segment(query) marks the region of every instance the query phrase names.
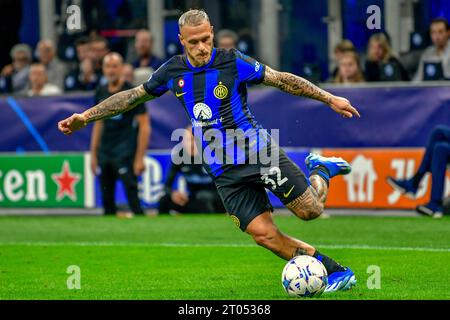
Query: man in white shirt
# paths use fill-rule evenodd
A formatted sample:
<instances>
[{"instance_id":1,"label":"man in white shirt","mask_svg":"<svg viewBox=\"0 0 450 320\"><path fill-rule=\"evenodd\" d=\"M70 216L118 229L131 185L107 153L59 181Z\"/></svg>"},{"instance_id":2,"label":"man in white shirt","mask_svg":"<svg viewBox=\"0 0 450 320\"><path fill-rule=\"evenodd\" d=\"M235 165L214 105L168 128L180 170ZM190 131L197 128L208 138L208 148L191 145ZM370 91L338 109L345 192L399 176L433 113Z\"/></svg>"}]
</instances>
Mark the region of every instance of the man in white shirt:
<instances>
[{"instance_id":1,"label":"man in white shirt","mask_svg":"<svg viewBox=\"0 0 450 320\"><path fill-rule=\"evenodd\" d=\"M36 63L31 65L29 74L30 88L27 92L27 96L40 96L57 95L62 93L61 89L57 86L53 84L48 83L48 78L46 69L44 65L39 63Z\"/></svg>"},{"instance_id":2,"label":"man in white shirt","mask_svg":"<svg viewBox=\"0 0 450 320\"><path fill-rule=\"evenodd\" d=\"M422 54L417 72L414 77L413 81L424 81L424 63L442 63L443 73L445 79L450 79L450 43L449 39L450 35L450 29L449 24L447 20L443 18L437 18L433 19L430 25L430 34L433 45L427 48Z\"/></svg>"},{"instance_id":3,"label":"man in white shirt","mask_svg":"<svg viewBox=\"0 0 450 320\"><path fill-rule=\"evenodd\" d=\"M39 62L43 64L46 68L48 77L48 82L59 87L61 90L64 86L64 77L67 72L66 66L56 57L56 50L55 46L53 42L49 40L41 40L38 44L37 49Z\"/></svg>"}]
</instances>

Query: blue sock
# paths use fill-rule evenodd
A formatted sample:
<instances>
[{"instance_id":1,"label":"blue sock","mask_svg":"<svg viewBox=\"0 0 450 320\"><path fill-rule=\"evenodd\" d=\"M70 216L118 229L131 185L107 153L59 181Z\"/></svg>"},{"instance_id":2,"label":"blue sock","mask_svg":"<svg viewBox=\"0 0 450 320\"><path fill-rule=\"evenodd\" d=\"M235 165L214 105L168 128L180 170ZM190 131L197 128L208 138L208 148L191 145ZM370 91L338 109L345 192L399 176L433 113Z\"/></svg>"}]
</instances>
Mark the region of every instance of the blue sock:
<instances>
[{"instance_id":1,"label":"blue sock","mask_svg":"<svg viewBox=\"0 0 450 320\"><path fill-rule=\"evenodd\" d=\"M446 142L440 142L435 144L433 151L432 161L431 166L432 179L431 202L436 203L434 204L442 205L442 201L444 189L446 172L447 163L449 162L450 152L450 143Z\"/></svg>"},{"instance_id":2,"label":"blue sock","mask_svg":"<svg viewBox=\"0 0 450 320\"><path fill-rule=\"evenodd\" d=\"M329 276L332 273L340 271L344 271L345 269L344 267L335 261L331 258L330 258L316 250L313 255L313 257L319 260L324 266Z\"/></svg>"}]
</instances>

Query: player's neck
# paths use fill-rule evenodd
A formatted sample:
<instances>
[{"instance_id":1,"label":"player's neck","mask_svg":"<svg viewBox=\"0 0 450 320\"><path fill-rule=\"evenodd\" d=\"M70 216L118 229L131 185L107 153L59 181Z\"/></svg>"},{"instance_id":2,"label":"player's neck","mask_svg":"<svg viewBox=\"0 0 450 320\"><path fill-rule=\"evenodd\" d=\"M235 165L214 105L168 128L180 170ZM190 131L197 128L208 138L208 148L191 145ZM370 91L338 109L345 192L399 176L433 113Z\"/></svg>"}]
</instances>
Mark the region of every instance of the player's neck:
<instances>
[{"instance_id":1,"label":"player's neck","mask_svg":"<svg viewBox=\"0 0 450 320\"><path fill-rule=\"evenodd\" d=\"M211 62L211 60L213 57L213 53L214 49L213 49L208 59L205 63L201 63L201 64L198 63L194 60L187 54L186 53L186 57L190 65L195 68L200 68L207 65Z\"/></svg>"},{"instance_id":2,"label":"player's neck","mask_svg":"<svg viewBox=\"0 0 450 320\"><path fill-rule=\"evenodd\" d=\"M188 59L190 65L196 68L202 67L203 66L207 64L208 63L202 64L201 65L196 62L189 57L189 55L187 55L187 59Z\"/></svg>"}]
</instances>

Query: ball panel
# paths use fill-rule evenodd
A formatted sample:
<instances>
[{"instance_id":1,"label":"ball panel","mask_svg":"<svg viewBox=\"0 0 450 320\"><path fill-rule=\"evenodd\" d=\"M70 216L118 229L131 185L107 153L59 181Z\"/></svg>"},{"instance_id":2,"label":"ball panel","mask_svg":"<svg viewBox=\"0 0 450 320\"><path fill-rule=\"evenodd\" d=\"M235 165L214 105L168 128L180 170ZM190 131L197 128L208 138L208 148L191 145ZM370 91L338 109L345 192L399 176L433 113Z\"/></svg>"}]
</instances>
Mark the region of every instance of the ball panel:
<instances>
[{"instance_id":1,"label":"ball panel","mask_svg":"<svg viewBox=\"0 0 450 320\"><path fill-rule=\"evenodd\" d=\"M307 297L320 296L325 289L327 282L327 273L325 268L321 262L315 258L310 256L303 255L295 257L288 262L285 266L282 273L282 283L283 287L289 296L298 297Z\"/></svg>"}]
</instances>

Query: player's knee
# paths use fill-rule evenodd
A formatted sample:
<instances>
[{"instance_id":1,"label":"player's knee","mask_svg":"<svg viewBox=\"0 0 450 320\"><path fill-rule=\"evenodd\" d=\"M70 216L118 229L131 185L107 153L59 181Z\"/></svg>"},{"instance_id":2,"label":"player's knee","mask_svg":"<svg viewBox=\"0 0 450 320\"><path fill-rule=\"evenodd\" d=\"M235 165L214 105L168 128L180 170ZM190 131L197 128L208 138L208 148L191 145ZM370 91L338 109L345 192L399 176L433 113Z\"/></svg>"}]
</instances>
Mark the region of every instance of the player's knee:
<instances>
[{"instance_id":1,"label":"player's knee","mask_svg":"<svg viewBox=\"0 0 450 320\"><path fill-rule=\"evenodd\" d=\"M306 221L313 220L319 217L323 212L323 207L321 206L317 206L313 208L308 208L306 211L304 219Z\"/></svg>"},{"instance_id":2,"label":"player's knee","mask_svg":"<svg viewBox=\"0 0 450 320\"><path fill-rule=\"evenodd\" d=\"M273 247L274 243L275 243L279 233L276 227L271 227L269 228L265 228L254 233L252 236L255 242L259 245L264 247L269 248Z\"/></svg>"},{"instance_id":3,"label":"player's knee","mask_svg":"<svg viewBox=\"0 0 450 320\"><path fill-rule=\"evenodd\" d=\"M323 205L319 204L315 204L314 206L307 206L300 208L297 209L294 213L301 219L305 221L307 221L315 219L320 216L323 212Z\"/></svg>"}]
</instances>

